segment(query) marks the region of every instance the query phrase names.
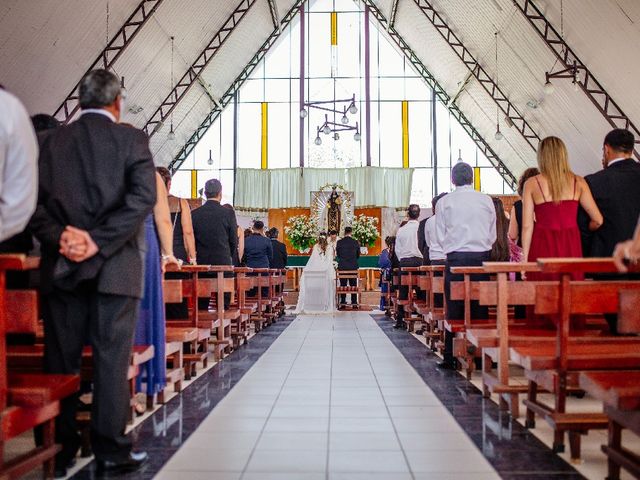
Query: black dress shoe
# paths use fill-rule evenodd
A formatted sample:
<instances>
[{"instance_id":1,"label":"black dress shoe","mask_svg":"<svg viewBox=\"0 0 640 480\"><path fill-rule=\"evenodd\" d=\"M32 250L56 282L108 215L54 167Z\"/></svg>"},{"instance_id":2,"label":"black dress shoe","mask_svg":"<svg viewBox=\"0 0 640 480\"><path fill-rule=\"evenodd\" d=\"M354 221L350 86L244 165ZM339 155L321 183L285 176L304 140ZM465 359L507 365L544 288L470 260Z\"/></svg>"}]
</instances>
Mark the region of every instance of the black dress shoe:
<instances>
[{"instance_id":1,"label":"black dress shoe","mask_svg":"<svg viewBox=\"0 0 640 480\"><path fill-rule=\"evenodd\" d=\"M403 321L397 321L394 326L395 329L406 329L406 323Z\"/></svg>"},{"instance_id":2,"label":"black dress shoe","mask_svg":"<svg viewBox=\"0 0 640 480\"><path fill-rule=\"evenodd\" d=\"M97 460L97 466L96 471L98 475L103 477L107 476L116 475L133 472L139 469L147 461L148 457L147 452L130 452L128 458L122 461Z\"/></svg>"},{"instance_id":3,"label":"black dress shoe","mask_svg":"<svg viewBox=\"0 0 640 480\"><path fill-rule=\"evenodd\" d=\"M75 458L73 458L65 464L64 465L60 465L58 461L55 462L54 473L54 478L62 478L66 477L68 473L68 469L72 468L75 466L76 462Z\"/></svg>"},{"instance_id":4,"label":"black dress shoe","mask_svg":"<svg viewBox=\"0 0 640 480\"><path fill-rule=\"evenodd\" d=\"M456 366L455 362L445 361L441 361L436 364L437 368L445 370L456 370Z\"/></svg>"}]
</instances>

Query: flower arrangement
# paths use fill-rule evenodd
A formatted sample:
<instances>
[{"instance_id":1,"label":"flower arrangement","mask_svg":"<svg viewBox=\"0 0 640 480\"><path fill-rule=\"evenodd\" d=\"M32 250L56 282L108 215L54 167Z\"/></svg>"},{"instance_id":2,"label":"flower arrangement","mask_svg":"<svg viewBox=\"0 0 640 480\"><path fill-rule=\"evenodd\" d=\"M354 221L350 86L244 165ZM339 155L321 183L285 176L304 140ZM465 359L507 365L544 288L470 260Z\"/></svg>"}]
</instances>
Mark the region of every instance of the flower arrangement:
<instances>
[{"instance_id":1,"label":"flower arrangement","mask_svg":"<svg viewBox=\"0 0 640 480\"><path fill-rule=\"evenodd\" d=\"M317 229L316 224L306 215L298 215L289 218L284 229L290 244L297 250L305 254L316 243Z\"/></svg>"},{"instance_id":2,"label":"flower arrangement","mask_svg":"<svg viewBox=\"0 0 640 480\"><path fill-rule=\"evenodd\" d=\"M355 217L352 223L352 236L359 242L361 246L370 248L374 246L375 242L380 236L378 229L378 218L374 217L366 216L363 213Z\"/></svg>"}]
</instances>

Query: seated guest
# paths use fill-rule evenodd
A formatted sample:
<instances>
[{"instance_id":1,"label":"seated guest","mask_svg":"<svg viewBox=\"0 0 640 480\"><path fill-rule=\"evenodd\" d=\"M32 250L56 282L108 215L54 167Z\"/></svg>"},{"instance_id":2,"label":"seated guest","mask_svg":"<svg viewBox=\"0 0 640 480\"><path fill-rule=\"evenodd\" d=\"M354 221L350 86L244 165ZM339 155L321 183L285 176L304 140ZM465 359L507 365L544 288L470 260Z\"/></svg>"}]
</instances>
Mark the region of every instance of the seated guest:
<instances>
[{"instance_id":1,"label":"seated guest","mask_svg":"<svg viewBox=\"0 0 640 480\"><path fill-rule=\"evenodd\" d=\"M586 257L607 257L612 255L616 244L632 237L640 211L640 164L632 158L635 145L635 137L630 131L622 129L614 129L605 136L603 147L603 170L587 176L584 179L589 187L594 200L604 219L602 226L594 232L590 232L588 228L588 218L583 208L579 217L581 230L583 234L583 252Z\"/></svg>"},{"instance_id":2,"label":"seated guest","mask_svg":"<svg viewBox=\"0 0 640 480\"><path fill-rule=\"evenodd\" d=\"M277 228L273 227L268 232L268 236L272 242L273 254L270 265L270 268L281 269L285 269L287 265L288 256L286 248L286 245L278 240L279 232Z\"/></svg>"},{"instance_id":3,"label":"seated guest","mask_svg":"<svg viewBox=\"0 0 640 480\"><path fill-rule=\"evenodd\" d=\"M394 252L396 254L400 268L405 267L420 267L423 263L422 253L418 245L418 234L420 211L419 205L413 204L407 208L407 218L406 223L402 224L397 232ZM406 328L406 324L404 320L404 307L399 304L396 314L396 322L394 328ZM404 300L408 299L409 287L405 286L399 285L399 299Z\"/></svg>"},{"instance_id":4,"label":"seated guest","mask_svg":"<svg viewBox=\"0 0 640 480\"><path fill-rule=\"evenodd\" d=\"M173 234L173 251L176 258L186 263L197 264L196 251L191 212L190 206L186 199L176 197L170 194L171 184L171 175L169 170L165 167L157 167L156 169L163 180L168 197L169 210L171 215L171 222Z\"/></svg>"},{"instance_id":5,"label":"seated guest","mask_svg":"<svg viewBox=\"0 0 640 480\"><path fill-rule=\"evenodd\" d=\"M459 266L481 266L484 261L490 260L491 249L496 239L496 210L490 196L473 190L473 170L467 163L459 162L452 169L452 180L455 190L439 200L436 209L436 235L446 256L445 283L445 296L447 300L447 317L452 320L464 319L464 302L450 300L450 282L463 280L463 276L451 274L451 268ZM439 364L440 368L452 369L456 368L453 352L453 335L447 331L445 337L444 361ZM486 308L481 308L475 300L471 305L471 318L486 318ZM477 280L482 280L483 276L478 276Z\"/></svg>"},{"instance_id":6,"label":"seated guest","mask_svg":"<svg viewBox=\"0 0 640 480\"><path fill-rule=\"evenodd\" d=\"M96 70L87 74L79 84L79 102L82 110L79 119L65 126L45 132L40 138L40 185L37 209L29 225L42 245L41 270L42 316L44 321L45 365L46 373L79 374L83 346L89 341L93 349L94 386L91 419L91 441L98 475L118 474L136 470L145 462L147 454L132 452L132 437L125 435L130 399L127 376L143 285L144 221L156 202L155 170L147 136L138 129L118 125L122 105L120 79L107 70ZM56 455L56 474L63 477L73 460L81 443L76 422L77 396L71 396L61 402L61 413L56 419L55 437L63 449Z\"/></svg>"},{"instance_id":7,"label":"seated guest","mask_svg":"<svg viewBox=\"0 0 640 480\"><path fill-rule=\"evenodd\" d=\"M523 225L522 230L523 260L533 262L539 258L582 257L582 248L577 218L579 204L586 212L590 219L589 230L596 230L603 224L603 218L584 179L573 173L570 168L567 148L561 139L554 137L547 137L541 141L538 148L537 157L540 174L527 180L524 187L523 200ZM532 280L557 280L558 275L534 272L525 276ZM576 274L574 278L579 280L582 276Z\"/></svg>"},{"instance_id":8,"label":"seated guest","mask_svg":"<svg viewBox=\"0 0 640 480\"><path fill-rule=\"evenodd\" d=\"M247 267L254 268L269 268L273 253L272 241L264 235L264 223L257 219L253 224L252 233L245 241L245 255Z\"/></svg>"},{"instance_id":9,"label":"seated guest","mask_svg":"<svg viewBox=\"0 0 640 480\"><path fill-rule=\"evenodd\" d=\"M210 179L205 183L204 194L207 199L203 205L192 212L192 220L199 265L229 266L233 265L233 253L237 248L238 243L237 236L237 225L235 213L232 209L225 208L221 205L222 191L222 183L216 179ZM201 297L198 301L198 308L205 311L208 307L209 299ZM225 292L225 302L230 302L230 295ZM215 276L214 274L200 274L204 277Z\"/></svg>"},{"instance_id":10,"label":"seated guest","mask_svg":"<svg viewBox=\"0 0 640 480\"><path fill-rule=\"evenodd\" d=\"M38 146L36 136L29 117L25 108L17 98L0 87L0 145L0 242L23 231L36 207L36 203L38 187L38 170L37 166Z\"/></svg>"},{"instance_id":11,"label":"seated guest","mask_svg":"<svg viewBox=\"0 0 640 480\"><path fill-rule=\"evenodd\" d=\"M491 261L498 262L508 262L510 259L510 251L508 235L509 220L506 216L503 203L501 199L497 197L491 197L495 208L496 216L496 240L493 245L491 251Z\"/></svg>"}]
</instances>

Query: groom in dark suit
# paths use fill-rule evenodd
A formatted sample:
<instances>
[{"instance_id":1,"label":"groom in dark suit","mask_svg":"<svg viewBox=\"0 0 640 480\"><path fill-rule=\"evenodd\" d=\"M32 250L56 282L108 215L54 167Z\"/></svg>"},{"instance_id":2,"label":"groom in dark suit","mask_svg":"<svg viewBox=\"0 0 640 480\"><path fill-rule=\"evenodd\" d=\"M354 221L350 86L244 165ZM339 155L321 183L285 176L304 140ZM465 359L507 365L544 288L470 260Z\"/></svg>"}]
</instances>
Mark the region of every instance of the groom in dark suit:
<instances>
[{"instance_id":1,"label":"groom in dark suit","mask_svg":"<svg viewBox=\"0 0 640 480\"><path fill-rule=\"evenodd\" d=\"M606 135L603 145L603 157L602 161L604 169L585 177L596 203L604 218L604 224L594 232L590 232L588 228L588 216L581 208L579 216L579 224L582 232L583 252L586 257L607 257L612 255L616 244L633 236L640 214L640 164L632 158L635 145L634 136L630 131L623 129L614 129ZM606 317L613 334L617 332L617 318L614 314Z\"/></svg>"},{"instance_id":2,"label":"groom in dark suit","mask_svg":"<svg viewBox=\"0 0 640 480\"><path fill-rule=\"evenodd\" d=\"M351 237L352 231L352 227L345 227L344 234L346 235L336 243L336 255L338 259L338 269L343 271L358 270L358 259L360 255L360 246L359 242ZM354 277L353 279L340 279L341 286L347 286L345 285L355 286L357 285L357 281ZM357 295L353 294L351 296L351 306L357 306ZM346 303L346 295L340 295L340 306Z\"/></svg>"},{"instance_id":3,"label":"groom in dark suit","mask_svg":"<svg viewBox=\"0 0 640 480\"><path fill-rule=\"evenodd\" d=\"M91 423L91 440L99 474L118 474L138 469L147 458L146 452L132 452L132 438L125 435L129 404L128 369L143 288L143 267L145 244L143 223L156 201L154 165L147 136L138 129L118 124L121 111L121 91L119 78L105 70L94 70L80 81L79 100L82 111L77 121L46 132L40 139L40 179L38 205L29 226L41 243L41 296L44 325L45 368L48 373L72 374L80 372L82 351L86 341L92 345L94 369ZM80 445L76 419L77 397L71 396L61 402L61 413L56 419L56 442L63 446L56 457L56 476L64 476Z\"/></svg>"}]
</instances>

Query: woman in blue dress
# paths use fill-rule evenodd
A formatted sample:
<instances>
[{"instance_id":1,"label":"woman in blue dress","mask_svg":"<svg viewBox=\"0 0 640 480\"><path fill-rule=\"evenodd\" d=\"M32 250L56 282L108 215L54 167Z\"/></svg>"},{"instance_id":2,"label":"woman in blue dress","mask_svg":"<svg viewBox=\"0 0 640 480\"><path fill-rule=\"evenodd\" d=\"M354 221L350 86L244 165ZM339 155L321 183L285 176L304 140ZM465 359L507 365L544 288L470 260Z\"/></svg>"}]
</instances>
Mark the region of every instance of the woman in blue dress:
<instances>
[{"instance_id":1,"label":"woman in blue dress","mask_svg":"<svg viewBox=\"0 0 640 480\"><path fill-rule=\"evenodd\" d=\"M391 254L390 252L394 237L386 237L385 241L387 248L383 249L379 257L378 265L380 269L380 285L381 289L380 310L384 311L387 306L386 303L386 294L388 293L389 283L391 279L391 274L390 274L392 265L391 260Z\"/></svg>"},{"instance_id":2,"label":"woman in blue dress","mask_svg":"<svg viewBox=\"0 0 640 480\"><path fill-rule=\"evenodd\" d=\"M144 391L147 397L153 397L164 389L166 382L166 369L165 346L166 339L165 310L162 288L163 274L164 269L167 264L180 264L173 254L173 240L171 220L165 184L160 175L156 173L157 201L152 213L145 220L146 253L145 258L144 294L141 302L138 322L136 328L134 345L154 345L154 358L143 365L137 379L137 392L143 392L142 383L145 383ZM140 398L136 408L139 413L144 412L144 402Z\"/></svg>"}]
</instances>

